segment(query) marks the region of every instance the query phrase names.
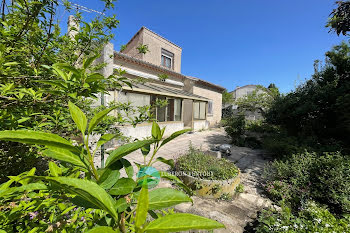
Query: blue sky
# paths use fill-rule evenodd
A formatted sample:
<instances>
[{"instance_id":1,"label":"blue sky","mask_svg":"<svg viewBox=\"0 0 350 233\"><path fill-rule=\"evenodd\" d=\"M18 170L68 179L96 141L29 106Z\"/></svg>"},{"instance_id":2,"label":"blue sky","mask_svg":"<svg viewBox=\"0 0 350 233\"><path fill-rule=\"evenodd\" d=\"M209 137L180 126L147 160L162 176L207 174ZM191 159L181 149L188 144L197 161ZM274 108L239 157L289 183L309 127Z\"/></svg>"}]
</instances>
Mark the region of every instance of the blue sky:
<instances>
[{"instance_id":1,"label":"blue sky","mask_svg":"<svg viewBox=\"0 0 350 233\"><path fill-rule=\"evenodd\" d=\"M115 32L115 38L112 42L118 50L122 44L126 44L133 35L139 30L141 26L145 26L182 47L182 73L200 78L223 86L230 91L236 87L248 84L261 84L266 86L270 83L275 83L283 93L293 89L298 84L309 78L313 72L313 62L317 59L323 59L326 51L347 38L339 37L333 33L329 33L325 25L330 12L335 6L334 0L239 0L147 0L118 0L114 11L120 21L120 26ZM103 8L98 0L73 0L73 2L98 10Z\"/></svg>"}]
</instances>

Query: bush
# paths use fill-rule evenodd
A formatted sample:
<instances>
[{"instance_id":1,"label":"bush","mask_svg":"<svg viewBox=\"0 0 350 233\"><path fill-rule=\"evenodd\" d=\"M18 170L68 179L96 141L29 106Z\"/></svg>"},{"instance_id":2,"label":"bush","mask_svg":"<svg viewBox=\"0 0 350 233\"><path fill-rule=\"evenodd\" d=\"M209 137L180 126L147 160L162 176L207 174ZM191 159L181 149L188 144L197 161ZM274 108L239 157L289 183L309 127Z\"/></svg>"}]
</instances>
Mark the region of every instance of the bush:
<instances>
[{"instance_id":1,"label":"bush","mask_svg":"<svg viewBox=\"0 0 350 233\"><path fill-rule=\"evenodd\" d=\"M259 133L275 133L279 132L279 127L269 124L261 120L246 120L245 128L247 131Z\"/></svg>"},{"instance_id":2,"label":"bush","mask_svg":"<svg viewBox=\"0 0 350 233\"><path fill-rule=\"evenodd\" d=\"M343 156L339 153L326 153L322 154L303 152L305 153L295 154L285 161L275 161L267 166L264 172L264 176L267 181L265 189L271 198L275 200L285 200L294 208L298 207L302 203L311 198L323 204L326 204L333 212L338 214L350 212L350 160L347 156Z\"/></svg>"},{"instance_id":3,"label":"bush","mask_svg":"<svg viewBox=\"0 0 350 233\"><path fill-rule=\"evenodd\" d=\"M238 168L231 162L225 159L220 159L204 153L204 152L197 150L190 146L190 149L188 153L177 160L176 165L177 170L185 172L189 174L194 173L198 174L200 178L211 180L225 180L235 178L238 174ZM201 176L201 174L206 174L210 176Z\"/></svg>"},{"instance_id":4,"label":"bush","mask_svg":"<svg viewBox=\"0 0 350 233\"><path fill-rule=\"evenodd\" d=\"M333 215L325 208L320 206L313 202L308 202L306 208L301 210L297 215L293 215L291 211L288 207L283 207L280 212L273 210L263 210L258 219L258 225L255 229L257 233L282 232L298 233L321 232L348 232L350 225L350 220L346 218L337 218Z\"/></svg>"},{"instance_id":5,"label":"bush","mask_svg":"<svg viewBox=\"0 0 350 233\"><path fill-rule=\"evenodd\" d=\"M300 146L298 142L296 137L291 137L280 134L276 134L262 138L262 147L273 154L275 156L280 158L292 155L293 154L302 152L305 148Z\"/></svg>"}]
</instances>

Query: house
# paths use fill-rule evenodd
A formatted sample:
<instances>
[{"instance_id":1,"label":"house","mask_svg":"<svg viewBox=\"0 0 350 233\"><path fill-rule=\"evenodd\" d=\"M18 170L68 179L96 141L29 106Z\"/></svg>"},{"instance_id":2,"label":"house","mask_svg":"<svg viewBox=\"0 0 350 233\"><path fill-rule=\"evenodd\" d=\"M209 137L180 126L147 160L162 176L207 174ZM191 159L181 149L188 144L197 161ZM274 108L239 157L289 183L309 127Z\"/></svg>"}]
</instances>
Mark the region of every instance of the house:
<instances>
[{"instance_id":1,"label":"house","mask_svg":"<svg viewBox=\"0 0 350 233\"><path fill-rule=\"evenodd\" d=\"M248 95L253 93L260 85L246 85L241 87L237 86L232 92L228 92L232 95L234 101L235 101ZM223 115L237 114L243 110L239 109L237 105L234 104L232 105L223 106ZM244 110L244 112L246 119L251 120L259 120L263 118L261 113L257 110L256 111ZM257 94L258 94L265 92L261 89L260 88L257 92Z\"/></svg>"},{"instance_id":2,"label":"house","mask_svg":"<svg viewBox=\"0 0 350 233\"><path fill-rule=\"evenodd\" d=\"M108 75L112 73L114 69L119 69L126 70L124 76L130 79L135 80L142 78L147 81L133 84L132 88L125 86L122 91L116 90L110 90L109 95L105 95L104 102L107 103L111 101L126 102L131 102L133 106L138 106L149 105L153 103L158 99L167 100L169 104L165 107L157 107L153 113L162 128L166 126L165 134L169 135L174 132L186 128L191 128L195 130L205 129L216 126L221 120L222 93L225 88L196 77L187 76L181 73L181 60L182 48L156 33L145 27L142 27L130 40L121 52L113 51L113 44L107 44L102 52L101 60L108 65L104 68L104 75ZM127 125L119 127L120 131L126 136L130 136L136 138L142 138L150 135L152 125L151 121L139 124L135 127ZM137 48L141 45L147 45L149 51L141 54Z\"/></svg>"}]
</instances>

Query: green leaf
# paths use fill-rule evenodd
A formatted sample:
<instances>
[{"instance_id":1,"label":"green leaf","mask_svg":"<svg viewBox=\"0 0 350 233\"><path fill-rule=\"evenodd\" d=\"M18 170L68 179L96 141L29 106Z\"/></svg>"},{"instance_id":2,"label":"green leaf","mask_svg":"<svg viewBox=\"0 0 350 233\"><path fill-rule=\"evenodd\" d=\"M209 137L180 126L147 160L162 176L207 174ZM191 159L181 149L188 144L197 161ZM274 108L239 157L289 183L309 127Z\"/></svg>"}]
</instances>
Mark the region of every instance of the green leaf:
<instances>
[{"instance_id":1,"label":"green leaf","mask_svg":"<svg viewBox=\"0 0 350 233\"><path fill-rule=\"evenodd\" d=\"M98 56L99 58L99 55L95 55L93 56L88 58L84 61L83 66L84 69L87 69Z\"/></svg>"},{"instance_id":2,"label":"green leaf","mask_svg":"<svg viewBox=\"0 0 350 233\"><path fill-rule=\"evenodd\" d=\"M142 155L143 154L145 156L149 154L150 150L150 145L147 145L141 148Z\"/></svg>"},{"instance_id":3,"label":"green leaf","mask_svg":"<svg viewBox=\"0 0 350 233\"><path fill-rule=\"evenodd\" d=\"M156 160L166 164L170 166L172 167L170 168L174 168L175 166L174 161L175 160L171 159L168 160L162 157L157 157L157 159Z\"/></svg>"},{"instance_id":4,"label":"green leaf","mask_svg":"<svg viewBox=\"0 0 350 233\"><path fill-rule=\"evenodd\" d=\"M141 141L138 141L131 143L123 145L119 147L115 150L111 152L106 161L106 167L110 166L111 165L115 162L117 161L124 156L140 148L153 143L156 141L154 140L145 140Z\"/></svg>"},{"instance_id":5,"label":"green leaf","mask_svg":"<svg viewBox=\"0 0 350 233\"><path fill-rule=\"evenodd\" d=\"M118 217L115 207L115 203L111 196L101 187L97 184L91 181L76 178L62 177L37 177L44 180L50 182L54 183L58 185L63 189L73 194L77 195L83 199L102 209L106 211L117 221Z\"/></svg>"},{"instance_id":6,"label":"green leaf","mask_svg":"<svg viewBox=\"0 0 350 233\"><path fill-rule=\"evenodd\" d=\"M128 160L122 158L121 160L120 158L121 163L122 163L126 173L129 178L132 178L134 174L134 170L131 164Z\"/></svg>"},{"instance_id":7,"label":"green leaf","mask_svg":"<svg viewBox=\"0 0 350 233\"><path fill-rule=\"evenodd\" d=\"M84 136L87 126L87 119L84 113L75 105L71 102L68 103L70 113L74 121L77 126L77 128L81 131Z\"/></svg>"},{"instance_id":8,"label":"green leaf","mask_svg":"<svg viewBox=\"0 0 350 233\"><path fill-rule=\"evenodd\" d=\"M132 192L135 187L136 187L136 183L133 179L127 178L120 178L115 184L109 191L110 194L113 195L126 195Z\"/></svg>"},{"instance_id":9,"label":"green leaf","mask_svg":"<svg viewBox=\"0 0 350 233\"><path fill-rule=\"evenodd\" d=\"M42 152L43 155L57 160L73 164L74 165L84 168L89 168L88 163L85 158L78 154L72 153L71 151L63 149L51 147L48 148L48 149Z\"/></svg>"},{"instance_id":10,"label":"green leaf","mask_svg":"<svg viewBox=\"0 0 350 233\"><path fill-rule=\"evenodd\" d=\"M97 143L96 148L97 149L103 145L104 144L108 142L118 136L118 134L104 134L104 136L103 134Z\"/></svg>"},{"instance_id":11,"label":"green leaf","mask_svg":"<svg viewBox=\"0 0 350 233\"><path fill-rule=\"evenodd\" d=\"M61 175L62 173L62 171L54 162L50 161L49 163L49 167L50 173L51 175L56 177Z\"/></svg>"},{"instance_id":12,"label":"green leaf","mask_svg":"<svg viewBox=\"0 0 350 233\"><path fill-rule=\"evenodd\" d=\"M64 89L68 87L66 82L62 80L33 80L33 82L36 82L46 84L53 86L56 86Z\"/></svg>"},{"instance_id":13,"label":"green leaf","mask_svg":"<svg viewBox=\"0 0 350 233\"><path fill-rule=\"evenodd\" d=\"M166 208L185 202L192 202L191 198L190 198L184 193L180 191L174 189L168 188L158 188L160 189L155 189L149 192L149 210L156 210Z\"/></svg>"},{"instance_id":14,"label":"green leaf","mask_svg":"<svg viewBox=\"0 0 350 233\"><path fill-rule=\"evenodd\" d=\"M125 198L120 198L116 201L116 205L115 205L118 212L119 213L123 212L124 211L128 208L129 204L127 203Z\"/></svg>"},{"instance_id":15,"label":"green leaf","mask_svg":"<svg viewBox=\"0 0 350 233\"><path fill-rule=\"evenodd\" d=\"M5 197L11 195L15 193L22 193L25 191L42 190L47 190L47 186L41 183L32 183L24 185L18 187L14 187L5 189L0 189L0 197Z\"/></svg>"},{"instance_id":16,"label":"green leaf","mask_svg":"<svg viewBox=\"0 0 350 233\"><path fill-rule=\"evenodd\" d=\"M161 172L160 174L161 178L162 178L172 181L178 186L182 188L188 195L192 195L193 193L191 189L186 185L176 176L170 174L166 172Z\"/></svg>"},{"instance_id":17,"label":"green leaf","mask_svg":"<svg viewBox=\"0 0 350 233\"><path fill-rule=\"evenodd\" d=\"M15 180L11 179L6 182L0 185L0 190L3 190L9 188L14 181Z\"/></svg>"},{"instance_id":18,"label":"green leaf","mask_svg":"<svg viewBox=\"0 0 350 233\"><path fill-rule=\"evenodd\" d=\"M89 233L116 233L120 231L117 231L113 230L113 228L105 226L100 226L96 227L86 232Z\"/></svg>"},{"instance_id":19,"label":"green leaf","mask_svg":"<svg viewBox=\"0 0 350 233\"><path fill-rule=\"evenodd\" d=\"M117 106L111 108L109 108L102 111L101 111L94 116L91 120L89 124L88 133L90 134L98 123L102 120L103 120L103 119L108 113L117 108Z\"/></svg>"},{"instance_id":20,"label":"green leaf","mask_svg":"<svg viewBox=\"0 0 350 233\"><path fill-rule=\"evenodd\" d=\"M154 121L153 120L152 127L152 136L154 139L161 140L161 131L159 125Z\"/></svg>"},{"instance_id":21,"label":"green leaf","mask_svg":"<svg viewBox=\"0 0 350 233\"><path fill-rule=\"evenodd\" d=\"M183 130L182 130L175 132L170 136L164 140L162 142L160 147L161 147L172 140L181 135L187 132L191 131L191 129L185 129Z\"/></svg>"},{"instance_id":22,"label":"green leaf","mask_svg":"<svg viewBox=\"0 0 350 233\"><path fill-rule=\"evenodd\" d=\"M55 74L60 77L66 81L68 81L68 77L67 73L63 71L58 67L60 65L58 64L53 64L52 67L54 71Z\"/></svg>"},{"instance_id":23,"label":"green leaf","mask_svg":"<svg viewBox=\"0 0 350 233\"><path fill-rule=\"evenodd\" d=\"M75 67L68 64L57 64L57 66L66 70L70 72L71 72L79 77L81 76L81 74Z\"/></svg>"},{"instance_id":24,"label":"green leaf","mask_svg":"<svg viewBox=\"0 0 350 233\"><path fill-rule=\"evenodd\" d=\"M47 146L62 148L69 149L67 150L73 151L77 151L77 148L73 146L70 142L63 138L59 136L54 134L34 131L26 130L18 130L14 131L9 130L5 131L0 131L0 140L18 142L28 144L33 144Z\"/></svg>"},{"instance_id":25,"label":"green leaf","mask_svg":"<svg viewBox=\"0 0 350 233\"><path fill-rule=\"evenodd\" d=\"M142 226L146 221L149 204L149 196L147 184L146 179L144 179L142 187L140 194L138 198L136 209L135 225L136 229L140 229Z\"/></svg>"},{"instance_id":26,"label":"green leaf","mask_svg":"<svg viewBox=\"0 0 350 233\"><path fill-rule=\"evenodd\" d=\"M102 74L98 73L94 73L92 74L91 74L87 77L85 81L88 83L104 79L105 78Z\"/></svg>"},{"instance_id":27,"label":"green leaf","mask_svg":"<svg viewBox=\"0 0 350 233\"><path fill-rule=\"evenodd\" d=\"M204 229L208 230L212 229L225 228L224 225L216 221L203 217L185 213L175 213L177 214L172 214L161 217L149 223L145 229L146 233L156 233L163 232L161 233L171 232L175 232L191 230L196 229Z\"/></svg>"},{"instance_id":28,"label":"green leaf","mask_svg":"<svg viewBox=\"0 0 350 233\"><path fill-rule=\"evenodd\" d=\"M110 189L118 180L120 176L120 172L118 170L106 169L106 170L102 175L99 180L98 183L102 188L106 189Z\"/></svg>"}]
</instances>

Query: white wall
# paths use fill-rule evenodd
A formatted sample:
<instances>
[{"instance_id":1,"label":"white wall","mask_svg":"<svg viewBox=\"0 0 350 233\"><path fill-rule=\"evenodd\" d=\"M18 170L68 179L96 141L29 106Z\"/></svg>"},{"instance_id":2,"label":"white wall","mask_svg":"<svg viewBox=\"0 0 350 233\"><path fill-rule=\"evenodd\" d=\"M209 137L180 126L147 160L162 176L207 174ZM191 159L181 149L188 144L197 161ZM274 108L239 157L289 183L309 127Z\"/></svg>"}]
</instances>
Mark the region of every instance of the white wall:
<instances>
[{"instance_id":1,"label":"white wall","mask_svg":"<svg viewBox=\"0 0 350 233\"><path fill-rule=\"evenodd\" d=\"M206 120L194 120L193 123L193 129L196 131L204 129L208 129L209 127L209 122Z\"/></svg>"},{"instance_id":2,"label":"white wall","mask_svg":"<svg viewBox=\"0 0 350 233\"><path fill-rule=\"evenodd\" d=\"M152 124L153 123L145 123L141 124L136 126L137 127L129 126L123 126L117 127L124 135L125 136L140 139L151 136ZM184 123L182 122L176 122L172 123L170 122L164 123L160 122L158 123L161 129L165 127L167 127L165 131L164 136L169 136L173 133L180 130L184 129Z\"/></svg>"}]
</instances>

